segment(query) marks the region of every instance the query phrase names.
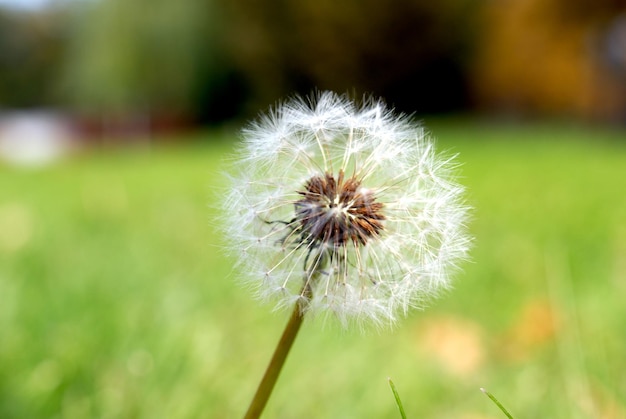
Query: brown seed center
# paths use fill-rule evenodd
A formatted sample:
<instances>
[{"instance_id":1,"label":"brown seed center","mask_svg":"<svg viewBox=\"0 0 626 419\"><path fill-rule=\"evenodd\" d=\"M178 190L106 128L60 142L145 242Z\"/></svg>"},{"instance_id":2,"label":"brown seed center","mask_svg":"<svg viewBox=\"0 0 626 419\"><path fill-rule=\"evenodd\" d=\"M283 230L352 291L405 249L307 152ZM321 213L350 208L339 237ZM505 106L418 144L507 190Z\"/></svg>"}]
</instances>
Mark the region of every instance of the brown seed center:
<instances>
[{"instance_id":1,"label":"brown seed center","mask_svg":"<svg viewBox=\"0 0 626 419\"><path fill-rule=\"evenodd\" d=\"M344 180L344 172L340 171L336 180L332 174L327 173L323 176L314 176L305 183L305 190L297 192L303 197L295 203L296 221L300 223L303 240L331 244L336 248L343 246L350 240L356 245L365 245L369 239L380 234L383 229L383 221L385 217L382 212L383 204L376 201L374 194L368 189L361 187L361 181L354 177Z\"/></svg>"}]
</instances>

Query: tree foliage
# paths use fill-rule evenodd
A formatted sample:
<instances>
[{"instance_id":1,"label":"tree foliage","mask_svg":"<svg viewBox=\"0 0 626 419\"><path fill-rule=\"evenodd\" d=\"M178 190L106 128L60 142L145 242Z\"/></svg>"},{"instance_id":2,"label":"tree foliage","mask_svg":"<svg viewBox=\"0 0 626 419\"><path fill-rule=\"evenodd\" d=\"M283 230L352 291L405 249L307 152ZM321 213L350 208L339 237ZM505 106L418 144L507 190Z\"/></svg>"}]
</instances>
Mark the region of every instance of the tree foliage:
<instances>
[{"instance_id":1,"label":"tree foliage","mask_svg":"<svg viewBox=\"0 0 626 419\"><path fill-rule=\"evenodd\" d=\"M0 107L25 107L40 106L54 103L59 99L58 92L50 81L59 76L65 47L65 33L63 24L65 15L59 11L51 10L38 14L22 14L0 9Z\"/></svg>"},{"instance_id":2,"label":"tree foliage","mask_svg":"<svg viewBox=\"0 0 626 419\"><path fill-rule=\"evenodd\" d=\"M166 108L183 109L191 105L194 90L198 88L201 75L210 59L211 27L206 11L207 3L199 0L107 0L84 6L86 10L77 13L64 86L78 105L115 110Z\"/></svg>"},{"instance_id":3,"label":"tree foliage","mask_svg":"<svg viewBox=\"0 0 626 419\"><path fill-rule=\"evenodd\" d=\"M474 37L474 0L446 0L435 2L393 0L386 2L374 0L348 0L340 2L329 0L304 0L296 2L281 0L222 0L230 23L226 39L229 53L238 69L245 74L258 100L267 102L293 91L306 91L314 87L357 93L370 92L387 97L392 103L411 110L439 110L457 107L465 102L466 80L464 76L464 68Z\"/></svg>"},{"instance_id":4,"label":"tree foliage","mask_svg":"<svg viewBox=\"0 0 626 419\"><path fill-rule=\"evenodd\" d=\"M600 0L590 5L586 0L510 0L506 2L478 0L441 0L433 3L420 0L298 0L106 0L68 1L40 12L18 14L0 10L0 106L23 107L60 104L98 113L182 113L208 123L238 116L248 117L286 95L327 89L359 96L366 93L385 97L390 104L400 110L421 113L465 109L470 106L543 114L597 116L626 115L626 69L615 67L615 59L607 54L612 23L620 13L626 16L623 0Z\"/></svg>"}]
</instances>

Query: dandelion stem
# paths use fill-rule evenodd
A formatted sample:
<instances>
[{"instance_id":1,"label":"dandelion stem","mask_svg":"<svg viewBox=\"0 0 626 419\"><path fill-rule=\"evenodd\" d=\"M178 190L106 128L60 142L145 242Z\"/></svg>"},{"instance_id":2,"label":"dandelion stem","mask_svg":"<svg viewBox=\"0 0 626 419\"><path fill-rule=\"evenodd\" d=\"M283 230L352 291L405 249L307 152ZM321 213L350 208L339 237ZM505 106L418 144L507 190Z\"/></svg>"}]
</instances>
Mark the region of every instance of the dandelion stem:
<instances>
[{"instance_id":1,"label":"dandelion stem","mask_svg":"<svg viewBox=\"0 0 626 419\"><path fill-rule=\"evenodd\" d=\"M244 419L254 419L259 418L269 398L284 364L287 356L291 348L299 330L303 320L303 314L302 305L299 301L295 306L293 311L274 353L245 416Z\"/></svg>"}]
</instances>

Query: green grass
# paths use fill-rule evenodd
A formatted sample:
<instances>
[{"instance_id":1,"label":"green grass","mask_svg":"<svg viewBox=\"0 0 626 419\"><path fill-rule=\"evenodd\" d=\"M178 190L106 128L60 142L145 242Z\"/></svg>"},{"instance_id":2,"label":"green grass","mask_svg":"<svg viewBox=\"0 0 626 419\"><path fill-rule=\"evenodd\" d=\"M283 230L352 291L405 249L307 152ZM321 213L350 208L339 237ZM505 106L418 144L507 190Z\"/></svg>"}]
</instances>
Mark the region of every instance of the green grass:
<instances>
[{"instance_id":1,"label":"green grass","mask_svg":"<svg viewBox=\"0 0 626 419\"><path fill-rule=\"evenodd\" d=\"M471 260L457 276L455 289L422 312L413 312L393 330L362 334L312 322L304 325L265 412L266 418L399 418L398 409L388 386L387 376L394 380L409 418L502 418L502 413L478 390L483 386L496 395L515 418L626 418L626 193L626 133L558 125L491 125L478 122L435 120L428 124L438 139L439 149L460 154L462 181L468 188L468 199L475 208L471 229L476 238ZM224 184L217 167L230 146L225 142L157 147L148 152L85 153L50 168L29 171L0 166L0 418L236 418L244 413L288 317L254 301L249 291L241 287L220 249L217 214L211 207Z\"/></svg>"}]
</instances>

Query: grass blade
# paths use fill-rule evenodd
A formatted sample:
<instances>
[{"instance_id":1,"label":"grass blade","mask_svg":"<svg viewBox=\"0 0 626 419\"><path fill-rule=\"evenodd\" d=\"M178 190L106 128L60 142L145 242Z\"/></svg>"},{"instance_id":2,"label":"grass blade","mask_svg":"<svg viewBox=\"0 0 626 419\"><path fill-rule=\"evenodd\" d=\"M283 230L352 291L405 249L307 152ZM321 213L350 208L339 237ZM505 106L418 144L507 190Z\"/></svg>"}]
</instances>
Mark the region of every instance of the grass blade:
<instances>
[{"instance_id":1,"label":"grass blade","mask_svg":"<svg viewBox=\"0 0 626 419\"><path fill-rule=\"evenodd\" d=\"M392 391L401 415L402 419L406 419L406 415L399 395L393 382L390 377L389 379L388 377L388 381Z\"/></svg>"},{"instance_id":2,"label":"grass blade","mask_svg":"<svg viewBox=\"0 0 626 419\"><path fill-rule=\"evenodd\" d=\"M499 408L509 419L513 419L513 417L504 407L492 394L485 389L484 388L480 388L480 390L490 398Z\"/></svg>"}]
</instances>

